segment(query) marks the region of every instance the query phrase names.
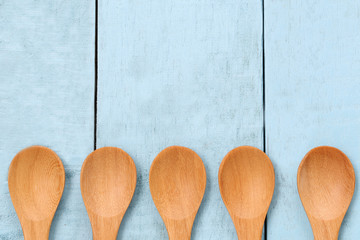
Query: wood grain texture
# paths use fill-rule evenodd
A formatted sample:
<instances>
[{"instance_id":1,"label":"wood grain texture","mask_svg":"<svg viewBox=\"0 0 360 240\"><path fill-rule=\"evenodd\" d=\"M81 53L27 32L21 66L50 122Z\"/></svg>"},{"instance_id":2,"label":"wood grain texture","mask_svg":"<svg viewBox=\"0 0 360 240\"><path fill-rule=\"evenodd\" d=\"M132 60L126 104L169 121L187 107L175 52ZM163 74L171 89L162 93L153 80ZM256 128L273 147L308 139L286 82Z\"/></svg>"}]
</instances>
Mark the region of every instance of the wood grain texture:
<instances>
[{"instance_id":1,"label":"wood grain texture","mask_svg":"<svg viewBox=\"0 0 360 240\"><path fill-rule=\"evenodd\" d=\"M92 226L93 240L115 240L123 217L130 203L134 193L136 185L136 168L134 162L128 154L120 148L110 147L103 147L92 152L84 161L81 171L80 185L83 198L89 217Z\"/></svg>"},{"instance_id":2,"label":"wood grain texture","mask_svg":"<svg viewBox=\"0 0 360 240\"><path fill-rule=\"evenodd\" d=\"M307 153L300 164L298 169L297 180L298 189L301 200L308 217L311 224L315 240L337 240L339 232L342 222L353 196L355 187L355 173L352 164L345 154L336 148L325 146L321 146L313 149Z\"/></svg>"},{"instance_id":3,"label":"wood grain texture","mask_svg":"<svg viewBox=\"0 0 360 240\"><path fill-rule=\"evenodd\" d=\"M265 153L257 148L248 146L241 146L230 151L224 158L220 165L218 177L219 185L219 189L224 203L227 208L235 226L239 240L261 240L263 227L266 215L273 195L275 184L275 175L273 166L271 161Z\"/></svg>"},{"instance_id":4,"label":"wood grain texture","mask_svg":"<svg viewBox=\"0 0 360 240\"><path fill-rule=\"evenodd\" d=\"M66 176L66 183L62 199L53 220L50 232L50 239L70 240L75 239L91 239L91 229L82 200L80 190L80 173L81 165L86 156L93 150L94 92L94 2L82 0L77 1L67 0L56 0L52 1L42 0L14 0L12 1L0 1L0 64L1 68L0 81L0 209L0 239L18 240L23 238L21 227L9 195L7 178L9 165L14 156L22 149L34 145L43 145L51 148L58 154L64 165Z\"/></svg>"},{"instance_id":5,"label":"wood grain texture","mask_svg":"<svg viewBox=\"0 0 360 240\"><path fill-rule=\"evenodd\" d=\"M190 240L194 220L199 208L205 192L206 184L206 171L203 163L201 159L195 152L188 148L177 146L171 146L161 151L154 160L151 166L149 174L149 184L152 197L155 204L166 226L168 234L170 240Z\"/></svg>"},{"instance_id":6,"label":"wood grain texture","mask_svg":"<svg viewBox=\"0 0 360 240\"><path fill-rule=\"evenodd\" d=\"M199 154L207 170L207 188L193 227L192 239L236 239L236 232L230 217L221 201L221 197L218 189L217 175L220 162L227 152L238 145L252 145L261 149L263 144L262 120L262 20L261 1L235 0L218 1L214 0L206 1L187 0L121 1L99 1L99 63L97 137L98 147L113 146L122 148L132 156L138 170L137 189L119 231L118 239L163 239L167 239L167 232L163 222L151 200L148 181L151 162L160 151L168 146L177 145L189 147Z\"/></svg>"},{"instance_id":7,"label":"wood grain texture","mask_svg":"<svg viewBox=\"0 0 360 240\"><path fill-rule=\"evenodd\" d=\"M272 161L276 172L276 186L273 200L268 213L268 240L283 240L287 239L300 240L313 238L311 228L297 192L296 181L297 169L302 159L309 150L315 147L325 145L331 146L341 149L349 158L352 162L356 173L360 171L360 107L359 102L360 90L360 36L359 32L360 18L360 2L348 1L295 1L265 0L265 52L266 102L265 106L266 128L266 152ZM356 187L353 200L347 213L340 231L339 239L358 239L360 235L360 228L355 226L360 219L360 200L358 196L358 187Z\"/></svg>"},{"instance_id":8,"label":"wood grain texture","mask_svg":"<svg viewBox=\"0 0 360 240\"><path fill-rule=\"evenodd\" d=\"M32 146L21 151L14 157L9 168L8 180L9 192L15 209L21 224L25 240L48 240L51 224L63 192L65 183L65 173L63 165L59 157L51 149L40 146Z\"/></svg>"}]
</instances>

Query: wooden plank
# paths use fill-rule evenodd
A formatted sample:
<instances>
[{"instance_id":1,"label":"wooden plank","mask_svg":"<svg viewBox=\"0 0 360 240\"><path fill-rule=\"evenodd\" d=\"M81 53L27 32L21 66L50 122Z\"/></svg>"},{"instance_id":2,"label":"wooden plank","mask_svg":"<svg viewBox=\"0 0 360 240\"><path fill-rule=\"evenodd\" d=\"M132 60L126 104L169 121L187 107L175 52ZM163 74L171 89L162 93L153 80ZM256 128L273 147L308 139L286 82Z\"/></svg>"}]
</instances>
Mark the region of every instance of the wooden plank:
<instances>
[{"instance_id":1,"label":"wooden plank","mask_svg":"<svg viewBox=\"0 0 360 240\"><path fill-rule=\"evenodd\" d=\"M66 182L63 196L53 222L49 239L91 239L90 226L85 208L82 201L79 182L79 175L82 163L93 147L94 66L94 1L83 1L61 0L50 1L42 0L34 1L14 0L12 1L2 1L0 9L0 64L1 68L0 81L0 172L1 179L0 188L0 239L23 239L21 228L10 199L7 181L8 168L12 159L19 150L30 145L44 145L53 149L60 157L65 167L66 173Z\"/></svg>"},{"instance_id":2,"label":"wooden plank","mask_svg":"<svg viewBox=\"0 0 360 240\"><path fill-rule=\"evenodd\" d=\"M107 146L114 146L122 148L129 153L136 163L138 176L138 183L133 200L120 228L119 239L167 239L167 232L151 198L148 182L150 165L157 154L166 147L172 145L181 145L191 148L198 153L203 160L207 171L207 189L193 228L192 239L235 239L236 235L234 227L220 196L217 177L220 162L227 152L236 146L243 145L251 145L262 148L263 139L262 78L262 20L261 1L236 0L216 1L174 1L157 0L151 1L130 0L120 1L99 1L99 65L97 139L98 147Z\"/></svg>"},{"instance_id":3,"label":"wooden plank","mask_svg":"<svg viewBox=\"0 0 360 240\"><path fill-rule=\"evenodd\" d=\"M321 145L329 145L341 149L351 160L355 169L355 173L359 173L360 163L360 106L359 102L360 92L360 37L359 33L360 19L360 3L353 1L300 1L292 0L288 1L268 0L265 4L265 12L266 106L266 135L267 151L274 164L276 175L276 187L273 201L268 217L268 240L294 239L313 239L312 232L298 195L296 181L297 169L303 157L311 148ZM358 188L356 187L354 198L340 232L340 239L357 239L360 234L360 230L357 226L360 219L360 201L358 197Z\"/></svg>"}]
</instances>

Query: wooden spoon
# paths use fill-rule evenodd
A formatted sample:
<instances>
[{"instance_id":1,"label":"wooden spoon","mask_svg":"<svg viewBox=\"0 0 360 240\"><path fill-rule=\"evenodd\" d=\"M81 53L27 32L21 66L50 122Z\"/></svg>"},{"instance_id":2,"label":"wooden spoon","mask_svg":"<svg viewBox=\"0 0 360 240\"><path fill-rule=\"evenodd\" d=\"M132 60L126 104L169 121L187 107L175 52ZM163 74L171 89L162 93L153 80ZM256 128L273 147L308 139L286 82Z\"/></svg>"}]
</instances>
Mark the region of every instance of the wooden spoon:
<instances>
[{"instance_id":1,"label":"wooden spoon","mask_svg":"<svg viewBox=\"0 0 360 240\"><path fill-rule=\"evenodd\" d=\"M32 146L21 151L15 156L10 165L8 177L8 183L10 195L16 212L21 224L25 240L48 240L51 223L62 195L65 183L65 173L63 165L59 157L51 149L40 146Z\"/></svg>"},{"instance_id":2,"label":"wooden spoon","mask_svg":"<svg viewBox=\"0 0 360 240\"><path fill-rule=\"evenodd\" d=\"M191 237L191 232L194 220L201 203L205 191L206 183L206 173L205 168L201 159L195 152L188 148L177 146L173 146L165 149L158 154L151 165L149 177L150 190L152 195L153 200L166 226L170 240L189 240Z\"/></svg>"},{"instance_id":3,"label":"wooden spoon","mask_svg":"<svg viewBox=\"0 0 360 240\"><path fill-rule=\"evenodd\" d=\"M267 155L257 148L248 146L241 146L230 151L224 158L219 169L218 177L220 192L223 200L236 228L238 239L245 240L261 240L263 225L273 195L275 184L275 177L273 165Z\"/></svg>"},{"instance_id":4,"label":"wooden spoon","mask_svg":"<svg viewBox=\"0 0 360 240\"><path fill-rule=\"evenodd\" d=\"M119 148L111 147L103 147L92 152L85 160L81 170L80 183L82 196L87 210L92 227L93 235L93 240L115 240L123 217L130 203L134 193L136 185L136 168L132 159L126 152Z\"/></svg>"},{"instance_id":5,"label":"wooden spoon","mask_svg":"<svg viewBox=\"0 0 360 240\"><path fill-rule=\"evenodd\" d=\"M298 189L301 200L308 217L311 224L315 240L337 240L342 221L352 199L355 186L355 175L353 167L350 161L344 153L334 147L322 146L313 149L307 153L300 164L298 169L297 180Z\"/></svg>"}]
</instances>

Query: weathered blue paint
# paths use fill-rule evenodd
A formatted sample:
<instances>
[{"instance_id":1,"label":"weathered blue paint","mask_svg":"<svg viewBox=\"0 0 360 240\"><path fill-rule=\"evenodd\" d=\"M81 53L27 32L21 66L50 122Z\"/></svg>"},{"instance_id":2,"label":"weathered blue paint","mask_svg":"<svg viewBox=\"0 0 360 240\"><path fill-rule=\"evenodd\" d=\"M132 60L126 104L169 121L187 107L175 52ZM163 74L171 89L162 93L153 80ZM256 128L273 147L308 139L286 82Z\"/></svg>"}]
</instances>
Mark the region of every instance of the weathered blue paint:
<instances>
[{"instance_id":1,"label":"weathered blue paint","mask_svg":"<svg viewBox=\"0 0 360 240\"><path fill-rule=\"evenodd\" d=\"M189 0L185 1L165 0L146 1L134 0L112 1L99 1L99 72L97 136L98 147L109 146L120 147L130 154L137 166L138 182L133 200L120 228L118 239L167 239L166 229L153 203L148 186L148 172L154 157L164 148L171 145L180 145L192 148L203 159L207 173L207 189L193 228L192 239L236 239L235 230L219 193L217 175L220 162L227 152L238 145L250 145L262 148L263 139L262 76L262 20L261 1L234 0L218 1L205 1Z\"/></svg>"},{"instance_id":2,"label":"weathered blue paint","mask_svg":"<svg viewBox=\"0 0 360 240\"><path fill-rule=\"evenodd\" d=\"M119 231L119 239L167 239L167 233L151 199L148 184L148 172L153 158L165 147L176 144L192 148L201 156L206 167L208 178L206 193L193 229L193 239L236 239L235 231L218 191L217 173L221 160L229 150L238 145L251 145L262 148L262 50L261 1L240 0L204 1L187 0L121 1L99 1L99 75L97 137L98 146L119 146L131 155L137 165L138 183L135 195ZM94 1L46 1L15 0L0 2L0 180L0 239L22 239L22 232L9 196L7 184L7 171L11 160L18 151L27 146L38 144L50 147L59 154L66 168L66 184L64 194L52 226L50 239L91 239L91 228L80 193L79 176L82 162L93 148L94 96ZM340 148L348 155L358 174L360 151L360 93L360 33L360 4L355 1L295 1L265 0L266 106L266 138L267 152L274 164L276 175L276 189L268 217L268 239L312 239L311 229L297 193L296 182L297 167L307 151L318 145L330 145ZM342 228L340 239L357 239L360 233L356 225L360 218L360 202L357 186L354 198Z\"/></svg>"},{"instance_id":3,"label":"weathered blue paint","mask_svg":"<svg viewBox=\"0 0 360 240\"><path fill-rule=\"evenodd\" d=\"M266 136L267 152L274 164L276 175L276 187L274 197L268 217L268 240L275 240L291 239L296 240L313 239L311 228L298 196L296 181L297 169L303 157L311 148L321 145L330 145L340 149L352 160L358 180L360 173L360 91L360 27L360 5L358 1L327 1L265 0L265 36L266 116ZM357 225L360 219L360 200L358 194L358 181L357 182L353 200L340 232L340 239L358 239L360 235L360 229Z\"/></svg>"},{"instance_id":4,"label":"weathered blue paint","mask_svg":"<svg viewBox=\"0 0 360 240\"><path fill-rule=\"evenodd\" d=\"M52 1L42 0L33 1L27 0L0 1L0 135L0 239L23 239L21 228L9 196L7 180L8 168L12 159L18 151L25 147L32 145L44 145L53 149L62 159L66 172L66 184L61 202L53 222L49 239L89 239L91 235L86 212L81 196L79 182L79 175L82 162L93 147L94 63L94 5L92 1L56 0Z\"/></svg>"}]
</instances>

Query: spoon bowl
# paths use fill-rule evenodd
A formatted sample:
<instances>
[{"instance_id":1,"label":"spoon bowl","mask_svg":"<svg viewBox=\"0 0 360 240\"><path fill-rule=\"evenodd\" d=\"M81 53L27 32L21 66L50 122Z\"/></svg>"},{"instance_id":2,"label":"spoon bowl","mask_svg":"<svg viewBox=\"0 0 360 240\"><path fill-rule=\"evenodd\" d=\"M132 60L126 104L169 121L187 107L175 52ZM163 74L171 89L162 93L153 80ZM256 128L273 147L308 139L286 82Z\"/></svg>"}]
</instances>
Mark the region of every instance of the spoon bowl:
<instances>
[{"instance_id":1,"label":"spoon bowl","mask_svg":"<svg viewBox=\"0 0 360 240\"><path fill-rule=\"evenodd\" d=\"M32 146L21 151L14 157L9 168L8 181L9 190L12 201L22 227L25 240L43 240L48 239L51 223L62 195L65 183L65 173L63 165L59 157L51 149L41 146Z\"/></svg>"},{"instance_id":2,"label":"spoon bowl","mask_svg":"<svg viewBox=\"0 0 360 240\"><path fill-rule=\"evenodd\" d=\"M221 164L219 169L218 178L220 191L223 201L226 206L236 228L238 239L247 240L261 239L264 221L273 195L275 184L275 175L273 166L270 160L266 154L257 148L248 146L242 146L232 150L226 155Z\"/></svg>"},{"instance_id":3,"label":"spoon bowl","mask_svg":"<svg viewBox=\"0 0 360 240\"><path fill-rule=\"evenodd\" d=\"M355 187L355 175L353 167L350 161L344 153L334 147L322 146L313 149L306 154L301 163L298 169L297 181L299 194L303 205L312 227L315 240L333 240L338 239L338 235L341 225L343 219L352 199Z\"/></svg>"},{"instance_id":4,"label":"spoon bowl","mask_svg":"<svg viewBox=\"0 0 360 240\"><path fill-rule=\"evenodd\" d=\"M166 226L170 240L181 240L190 239L192 227L194 220L201 203L206 187L206 173L204 165L200 157L195 152L188 148L177 146L173 146L165 149L158 154L151 165L149 177L149 182L151 194L154 202Z\"/></svg>"},{"instance_id":5,"label":"spoon bowl","mask_svg":"<svg viewBox=\"0 0 360 240\"><path fill-rule=\"evenodd\" d=\"M84 162L81 171L81 177L80 181L81 191L85 206L87 210L92 227L94 240L115 240L123 217L130 203L134 193L136 185L136 168L134 163L130 156L124 151L119 148L111 147L105 147L96 150L89 155Z\"/></svg>"}]
</instances>

